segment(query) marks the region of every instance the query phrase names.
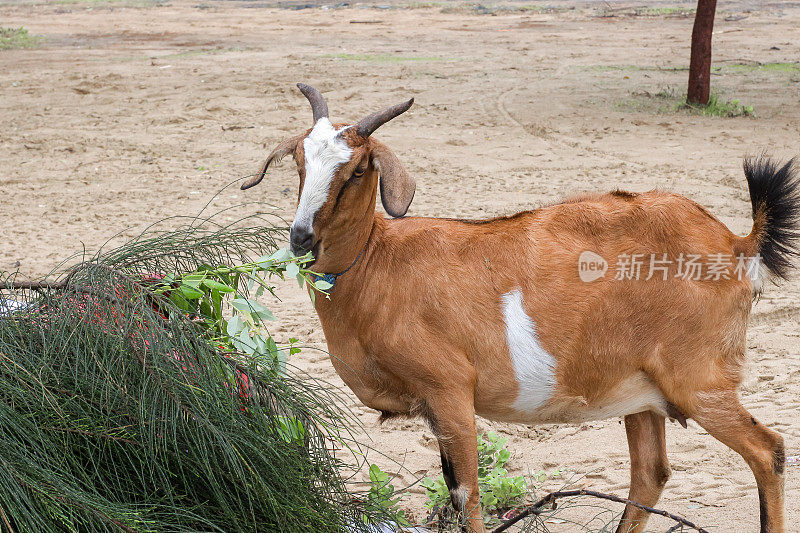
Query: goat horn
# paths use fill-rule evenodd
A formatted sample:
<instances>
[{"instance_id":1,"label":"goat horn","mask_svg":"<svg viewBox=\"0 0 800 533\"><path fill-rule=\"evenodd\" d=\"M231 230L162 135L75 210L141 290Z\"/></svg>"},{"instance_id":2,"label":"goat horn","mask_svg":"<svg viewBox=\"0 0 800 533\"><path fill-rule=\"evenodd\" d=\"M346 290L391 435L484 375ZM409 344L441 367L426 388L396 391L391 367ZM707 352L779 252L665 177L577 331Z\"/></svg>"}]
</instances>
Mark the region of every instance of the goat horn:
<instances>
[{"instance_id":1,"label":"goat horn","mask_svg":"<svg viewBox=\"0 0 800 533\"><path fill-rule=\"evenodd\" d=\"M314 125L320 119L329 117L329 113L327 104L321 93L316 89L308 85L302 83L298 83L297 86L308 100L312 108Z\"/></svg>"},{"instance_id":2,"label":"goat horn","mask_svg":"<svg viewBox=\"0 0 800 533\"><path fill-rule=\"evenodd\" d=\"M368 137L377 129L382 125L408 110L415 101L412 97L411 99L403 103L395 105L384 110L369 115L358 122L356 126L356 131L358 135L364 138Z\"/></svg>"}]
</instances>

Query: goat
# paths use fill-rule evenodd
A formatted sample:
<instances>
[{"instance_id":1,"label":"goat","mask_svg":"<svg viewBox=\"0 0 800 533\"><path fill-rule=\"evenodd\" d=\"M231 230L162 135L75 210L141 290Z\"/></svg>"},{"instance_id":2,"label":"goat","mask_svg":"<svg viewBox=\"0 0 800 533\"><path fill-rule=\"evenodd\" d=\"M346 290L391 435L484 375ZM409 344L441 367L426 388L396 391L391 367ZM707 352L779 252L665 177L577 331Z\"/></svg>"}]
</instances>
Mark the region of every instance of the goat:
<instances>
[{"instance_id":1,"label":"goat","mask_svg":"<svg viewBox=\"0 0 800 533\"><path fill-rule=\"evenodd\" d=\"M291 153L300 177L297 211L290 229L290 247L298 255L313 251L312 268L334 284L329 298L314 299L335 369L363 404L381 412L381 419L397 416L422 416L437 436L444 475L454 506L462 511L464 528L483 531L478 485L475 414L494 420L523 423L574 423L623 415L631 459L630 500L649 506L655 505L670 474L665 441L665 419L692 420L744 458L757 480L762 533L784 532L783 472L784 446L782 437L754 419L738 400L746 346L746 327L753 300L767 276L786 277L800 239L800 186L792 161L781 167L765 157L744 161L755 223L748 237L737 236L700 205L685 197L665 192L589 194L527 212L485 220L404 217L415 193L415 182L389 148L371 136L378 127L409 109L414 99L368 116L353 125L331 123L325 98L311 86L297 84L312 106L314 127L278 144L243 190L260 183L271 164ZM643 532L649 514L628 504L616 531ZM662 260L661 271L646 278L631 275L622 268L639 257ZM708 257L707 274L687 276L687 264L697 257ZM381 199L389 220L375 211L377 186ZM712 270L711 261L720 257L731 259Z\"/></svg>"}]
</instances>

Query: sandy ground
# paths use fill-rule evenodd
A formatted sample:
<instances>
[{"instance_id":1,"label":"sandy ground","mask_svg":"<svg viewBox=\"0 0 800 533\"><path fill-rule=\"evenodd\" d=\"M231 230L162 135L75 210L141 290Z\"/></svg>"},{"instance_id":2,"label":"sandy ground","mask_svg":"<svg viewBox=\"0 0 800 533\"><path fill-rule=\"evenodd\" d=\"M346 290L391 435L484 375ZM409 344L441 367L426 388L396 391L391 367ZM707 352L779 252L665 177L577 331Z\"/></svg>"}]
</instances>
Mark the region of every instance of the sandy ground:
<instances>
[{"instance_id":1,"label":"sandy ground","mask_svg":"<svg viewBox=\"0 0 800 533\"><path fill-rule=\"evenodd\" d=\"M153 221L174 214L195 214L225 183L253 172L272 145L310 125L310 110L293 85L305 80L325 93L335 119L351 120L414 95L415 108L379 132L419 181L411 215L475 218L517 212L584 190L667 188L697 199L739 234L750 230L749 203L741 166L741 156L765 150L783 159L800 153L800 71L797 66L758 66L800 58L800 3L750 4L745 2L721 4L714 36L715 72L712 83L724 99L735 98L755 107L758 118L713 118L674 112L675 98L663 97L684 90L692 17L673 13L647 16L622 4L569 5L553 10L510 3L490 14L457 4L356 6L295 10L262 3L175 0L167 4L119 2L0 3L0 26L23 26L44 38L40 49L0 51L0 171L2 227L0 270L18 269L28 277L44 274L74 251L97 248L113 235L132 236ZM741 397L753 414L785 436L789 456L800 454L800 320L800 281L769 288L755 309L749 334L749 363ZM758 517L755 481L742 460L690 422L688 431L671 423L667 435L674 474L659 505L716 531L757 531ZM508 436L515 474L560 468L579 485L623 495L628 491L628 458L621 420L559 426L528 427L480 422L478 427ZM437 444L422 423L406 421L377 426L377 415L349 397L378 453L372 458L386 469L401 469L397 487L439 472ZM306 295L292 283L281 288L277 337L293 335L324 347L322 330ZM223 207L254 199L268 200L291 218L298 177L287 163L246 194L232 187L215 202ZM800 466L788 466L786 492L790 531L800 523ZM297 356L294 363L335 384L341 385L325 355L308 350ZM413 518L424 518L422 490L413 487L403 501ZM652 529L662 531L671 523L653 519ZM595 513L587 508L578 514L587 520Z\"/></svg>"}]
</instances>

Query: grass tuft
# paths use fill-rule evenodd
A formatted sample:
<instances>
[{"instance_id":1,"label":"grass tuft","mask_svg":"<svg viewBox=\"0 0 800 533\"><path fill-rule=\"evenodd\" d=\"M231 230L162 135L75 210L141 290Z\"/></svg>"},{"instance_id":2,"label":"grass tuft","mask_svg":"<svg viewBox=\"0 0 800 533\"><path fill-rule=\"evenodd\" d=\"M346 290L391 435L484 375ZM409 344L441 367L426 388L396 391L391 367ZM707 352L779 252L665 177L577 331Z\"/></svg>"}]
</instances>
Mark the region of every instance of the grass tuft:
<instances>
[{"instance_id":1,"label":"grass tuft","mask_svg":"<svg viewBox=\"0 0 800 533\"><path fill-rule=\"evenodd\" d=\"M727 117L755 117L755 112L753 106L741 104L738 99L723 101L717 93L712 93L710 97L707 105L703 106L686 102L681 107L698 112L704 116Z\"/></svg>"},{"instance_id":2,"label":"grass tuft","mask_svg":"<svg viewBox=\"0 0 800 533\"><path fill-rule=\"evenodd\" d=\"M800 72L800 63L792 62L777 62L763 63L753 62L751 63L736 63L732 64L715 66L712 70L713 72L722 73L728 72L733 73L768 72L795 73Z\"/></svg>"},{"instance_id":3,"label":"grass tuft","mask_svg":"<svg viewBox=\"0 0 800 533\"><path fill-rule=\"evenodd\" d=\"M665 86L657 92L643 91L632 92L628 99L617 102L616 107L629 111L662 114L671 114L677 112L685 112L691 114L714 117L756 117L754 106L742 104L738 99L724 101L718 93L712 93L706 106L686 103L686 94L670 86Z\"/></svg>"},{"instance_id":4,"label":"grass tuft","mask_svg":"<svg viewBox=\"0 0 800 533\"><path fill-rule=\"evenodd\" d=\"M35 48L41 40L41 37L32 35L24 27L14 28L10 28L0 27L0 50Z\"/></svg>"}]
</instances>

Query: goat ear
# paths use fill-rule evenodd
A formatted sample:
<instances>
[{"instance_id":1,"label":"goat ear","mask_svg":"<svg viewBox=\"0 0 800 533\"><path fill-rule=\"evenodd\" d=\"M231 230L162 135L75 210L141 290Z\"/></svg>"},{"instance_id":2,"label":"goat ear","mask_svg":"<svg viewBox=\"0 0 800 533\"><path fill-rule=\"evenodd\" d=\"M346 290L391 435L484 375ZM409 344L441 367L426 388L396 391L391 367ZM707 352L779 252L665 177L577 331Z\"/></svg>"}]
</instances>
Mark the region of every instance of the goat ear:
<instances>
[{"instance_id":1,"label":"goat ear","mask_svg":"<svg viewBox=\"0 0 800 533\"><path fill-rule=\"evenodd\" d=\"M305 133L300 135L286 139L279 144L269 155L257 173L252 178L241 185L241 189L245 190L259 184L262 180L268 168L273 162L277 163L286 155L295 151L299 142L307 135Z\"/></svg>"},{"instance_id":2,"label":"goat ear","mask_svg":"<svg viewBox=\"0 0 800 533\"><path fill-rule=\"evenodd\" d=\"M379 171L381 200L385 210L391 217L401 217L405 215L413 199L416 186L415 181L406 171L395 154L385 145L372 139L373 147L371 153L373 166Z\"/></svg>"}]
</instances>

